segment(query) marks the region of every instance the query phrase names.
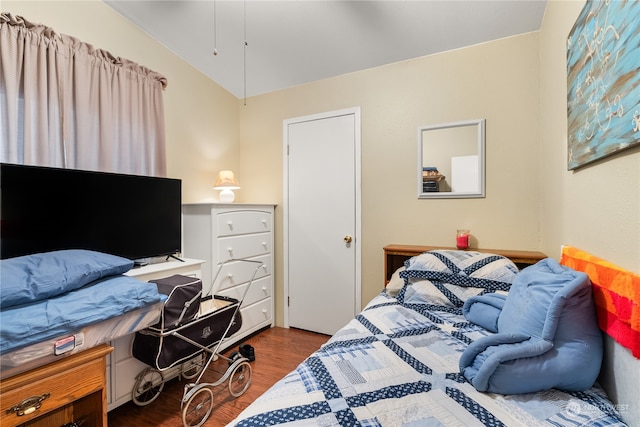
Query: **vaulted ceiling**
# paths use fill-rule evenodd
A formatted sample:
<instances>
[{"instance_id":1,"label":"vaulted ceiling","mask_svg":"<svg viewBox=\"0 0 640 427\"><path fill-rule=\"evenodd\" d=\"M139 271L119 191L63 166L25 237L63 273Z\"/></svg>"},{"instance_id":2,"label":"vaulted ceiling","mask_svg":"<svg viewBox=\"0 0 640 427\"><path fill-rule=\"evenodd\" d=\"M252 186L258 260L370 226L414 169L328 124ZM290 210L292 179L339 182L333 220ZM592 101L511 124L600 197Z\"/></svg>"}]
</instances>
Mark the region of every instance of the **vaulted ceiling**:
<instances>
[{"instance_id":1,"label":"vaulted ceiling","mask_svg":"<svg viewBox=\"0 0 640 427\"><path fill-rule=\"evenodd\" d=\"M105 0L106 3L169 49L239 98L266 93L334 76L539 30L546 6L546 0L437 0L419 1L385 0L374 1L338 0L322 1L300 0L295 1L245 0Z\"/></svg>"}]
</instances>

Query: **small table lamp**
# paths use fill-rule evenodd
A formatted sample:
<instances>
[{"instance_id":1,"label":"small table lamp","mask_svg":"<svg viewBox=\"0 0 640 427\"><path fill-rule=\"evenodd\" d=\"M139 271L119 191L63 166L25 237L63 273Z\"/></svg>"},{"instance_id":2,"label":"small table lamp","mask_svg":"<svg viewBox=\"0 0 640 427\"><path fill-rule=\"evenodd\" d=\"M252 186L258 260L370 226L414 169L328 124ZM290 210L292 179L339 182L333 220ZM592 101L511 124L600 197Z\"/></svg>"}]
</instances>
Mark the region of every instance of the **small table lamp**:
<instances>
[{"instance_id":1,"label":"small table lamp","mask_svg":"<svg viewBox=\"0 0 640 427\"><path fill-rule=\"evenodd\" d=\"M213 188L217 190L222 190L219 194L219 200L224 203L230 203L234 201L235 196L232 190L240 189L239 183L235 177L233 172L229 170L224 170L219 172Z\"/></svg>"}]
</instances>

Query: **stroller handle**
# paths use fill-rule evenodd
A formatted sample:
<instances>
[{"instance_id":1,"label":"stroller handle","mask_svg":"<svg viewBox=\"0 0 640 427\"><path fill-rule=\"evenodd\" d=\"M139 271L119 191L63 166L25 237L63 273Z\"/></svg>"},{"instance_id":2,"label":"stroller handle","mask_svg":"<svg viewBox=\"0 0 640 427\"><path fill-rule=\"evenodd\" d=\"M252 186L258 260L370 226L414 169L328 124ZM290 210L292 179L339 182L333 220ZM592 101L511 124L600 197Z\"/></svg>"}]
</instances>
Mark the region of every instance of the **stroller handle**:
<instances>
[{"instance_id":1,"label":"stroller handle","mask_svg":"<svg viewBox=\"0 0 640 427\"><path fill-rule=\"evenodd\" d=\"M217 280L222 270L225 265L234 262L243 262L255 264L256 266L249 281L249 286L246 287L241 298L239 300L241 305L251 286L260 268L266 268L264 262L256 260L231 258L222 262L218 264L218 268L216 273L214 277L211 282L207 295L213 295L214 287Z\"/></svg>"}]
</instances>

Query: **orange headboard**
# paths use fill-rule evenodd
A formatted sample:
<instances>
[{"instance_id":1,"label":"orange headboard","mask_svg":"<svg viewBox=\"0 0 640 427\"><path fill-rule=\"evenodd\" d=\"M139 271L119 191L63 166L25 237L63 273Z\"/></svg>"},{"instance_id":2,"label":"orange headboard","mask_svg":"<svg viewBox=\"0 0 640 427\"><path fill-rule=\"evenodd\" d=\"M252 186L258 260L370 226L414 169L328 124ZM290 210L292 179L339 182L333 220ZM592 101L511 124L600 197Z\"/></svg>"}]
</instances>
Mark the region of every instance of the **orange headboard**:
<instances>
[{"instance_id":1,"label":"orange headboard","mask_svg":"<svg viewBox=\"0 0 640 427\"><path fill-rule=\"evenodd\" d=\"M640 358L640 276L581 250L570 246L563 246L560 263L575 270L585 272L589 277L593 285L593 292L600 328L623 346L631 350L634 357Z\"/></svg>"}]
</instances>

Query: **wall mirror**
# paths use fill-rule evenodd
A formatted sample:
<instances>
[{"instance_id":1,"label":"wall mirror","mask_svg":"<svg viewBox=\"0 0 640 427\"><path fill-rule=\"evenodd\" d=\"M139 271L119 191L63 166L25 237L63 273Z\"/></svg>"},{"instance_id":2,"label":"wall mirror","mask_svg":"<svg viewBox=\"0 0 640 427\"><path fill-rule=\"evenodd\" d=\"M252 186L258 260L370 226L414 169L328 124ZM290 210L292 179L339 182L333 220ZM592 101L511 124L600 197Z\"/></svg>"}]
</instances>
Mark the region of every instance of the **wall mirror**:
<instances>
[{"instance_id":1,"label":"wall mirror","mask_svg":"<svg viewBox=\"0 0 640 427\"><path fill-rule=\"evenodd\" d=\"M478 119L430 126L418 127L418 198L480 198L485 196L485 119Z\"/></svg>"}]
</instances>

